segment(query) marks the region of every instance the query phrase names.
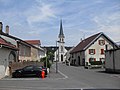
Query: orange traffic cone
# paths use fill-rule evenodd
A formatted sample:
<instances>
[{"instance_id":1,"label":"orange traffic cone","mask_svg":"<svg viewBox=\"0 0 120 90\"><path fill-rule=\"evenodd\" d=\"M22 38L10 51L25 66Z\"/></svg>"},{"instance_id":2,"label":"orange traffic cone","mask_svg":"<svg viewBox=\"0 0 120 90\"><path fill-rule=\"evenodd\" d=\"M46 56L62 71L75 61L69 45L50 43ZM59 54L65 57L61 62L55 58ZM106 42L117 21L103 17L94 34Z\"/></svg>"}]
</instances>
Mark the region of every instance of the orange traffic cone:
<instances>
[{"instance_id":1,"label":"orange traffic cone","mask_svg":"<svg viewBox=\"0 0 120 90\"><path fill-rule=\"evenodd\" d=\"M42 79L46 78L45 77L45 71L43 69L41 73Z\"/></svg>"}]
</instances>

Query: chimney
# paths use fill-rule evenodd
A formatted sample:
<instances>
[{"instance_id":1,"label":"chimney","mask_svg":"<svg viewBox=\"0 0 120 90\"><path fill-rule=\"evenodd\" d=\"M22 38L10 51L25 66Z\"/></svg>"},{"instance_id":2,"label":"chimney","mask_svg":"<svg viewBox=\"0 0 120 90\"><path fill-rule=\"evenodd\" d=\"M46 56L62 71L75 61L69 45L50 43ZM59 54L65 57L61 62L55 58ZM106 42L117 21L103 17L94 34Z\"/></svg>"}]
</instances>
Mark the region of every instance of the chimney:
<instances>
[{"instance_id":1,"label":"chimney","mask_svg":"<svg viewBox=\"0 0 120 90\"><path fill-rule=\"evenodd\" d=\"M3 26L2 22L0 22L0 33L2 33L2 30Z\"/></svg>"},{"instance_id":2,"label":"chimney","mask_svg":"<svg viewBox=\"0 0 120 90\"><path fill-rule=\"evenodd\" d=\"M9 26L7 24L6 29L6 34L9 34Z\"/></svg>"}]
</instances>

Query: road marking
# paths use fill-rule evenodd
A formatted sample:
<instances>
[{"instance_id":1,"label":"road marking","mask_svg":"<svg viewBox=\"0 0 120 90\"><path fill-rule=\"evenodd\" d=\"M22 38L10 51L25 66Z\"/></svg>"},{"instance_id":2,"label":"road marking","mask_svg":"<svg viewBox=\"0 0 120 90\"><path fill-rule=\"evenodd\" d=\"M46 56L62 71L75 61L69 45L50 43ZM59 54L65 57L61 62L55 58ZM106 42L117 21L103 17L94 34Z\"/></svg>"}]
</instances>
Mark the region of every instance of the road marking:
<instances>
[{"instance_id":1,"label":"road marking","mask_svg":"<svg viewBox=\"0 0 120 90\"><path fill-rule=\"evenodd\" d=\"M120 75L111 75L111 77L113 77L120 78Z\"/></svg>"},{"instance_id":2,"label":"road marking","mask_svg":"<svg viewBox=\"0 0 120 90\"><path fill-rule=\"evenodd\" d=\"M68 76L64 74L60 71L58 71L60 74L64 76L65 77L61 79L67 79L68 77Z\"/></svg>"}]
</instances>

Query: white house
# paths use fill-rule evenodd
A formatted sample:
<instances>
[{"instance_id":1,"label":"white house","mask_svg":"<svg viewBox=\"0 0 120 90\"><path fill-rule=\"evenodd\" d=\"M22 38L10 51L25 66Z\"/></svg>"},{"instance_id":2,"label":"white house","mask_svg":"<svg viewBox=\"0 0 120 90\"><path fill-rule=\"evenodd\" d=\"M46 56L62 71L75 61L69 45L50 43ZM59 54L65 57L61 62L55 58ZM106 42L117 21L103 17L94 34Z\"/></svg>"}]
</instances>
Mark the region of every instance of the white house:
<instances>
[{"instance_id":1,"label":"white house","mask_svg":"<svg viewBox=\"0 0 120 90\"><path fill-rule=\"evenodd\" d=\"M114 45L116 49L117 45L108 37L103 33L102 32L97 34L96 34L89 37L83 40L70 52L71 54L71 59L70 61L72 65L76 65L80 66L81 65L83 66L90 65L90 62L93 61L102 61L104 64L105 58L105 51L104 53L105 49L105 46L109 44L109 47L112 48L113 48L113 44Z\"/></svg>"},{"instance_id":2,"label":"white house","mask_svg":"<svg viewBox=\"0 0 120 90\"><path fill-rule=\"evenodd\" d=\"M17 54L18 48L16 48L16 46L8 42L1 37L0 38L0 78L2 78L2 77L10 75L10 66L11 62L16 62L17 58Z\"/></svg>"},{"instance_id":3,"label":"white house","mask_svg":"<svg viewBox=\"0 0 120 90\"><path fill-rule=\"evenodd\" d=\"M4 38L3 34L2 36L3 32L2 30L3 26L2 22L0 22L0 78L5 77L3 76L8 76L10 73L10 69L9 64L10 66L11 62L16 62L17 60L17 54L18 48L14 45L14 43L15 45L14 40L9 39L12 41L10 42L4 39ZM8 31L8 26L6 26L6 31ZM7 35L7 32L6 33Z\"/></svg>"}]
</instances>

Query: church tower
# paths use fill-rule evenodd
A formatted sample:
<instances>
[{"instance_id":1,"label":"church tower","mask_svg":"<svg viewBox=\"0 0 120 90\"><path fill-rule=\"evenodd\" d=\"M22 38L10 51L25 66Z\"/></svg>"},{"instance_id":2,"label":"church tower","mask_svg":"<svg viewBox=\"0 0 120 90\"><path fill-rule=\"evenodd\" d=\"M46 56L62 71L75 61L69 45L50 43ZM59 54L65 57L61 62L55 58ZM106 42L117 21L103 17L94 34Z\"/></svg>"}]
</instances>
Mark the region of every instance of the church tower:
<instances>
[{"instance_id":1,"label":"church tower","mask_svg":"<svg viewBox=\"0 0 120 90\"><path fill-rule=\"evenodd\" d=\"M64 40L65 37L63 32L62 19L60 22L60 30L58 38L59 38L59 42L57 43L59 43L59 47L58 51L59 55L58 53L59 58L59 62L64 62L65 61L64 57L65 53L65 49L64 44L65 43Z\"/></svg>"}]
</instances>

